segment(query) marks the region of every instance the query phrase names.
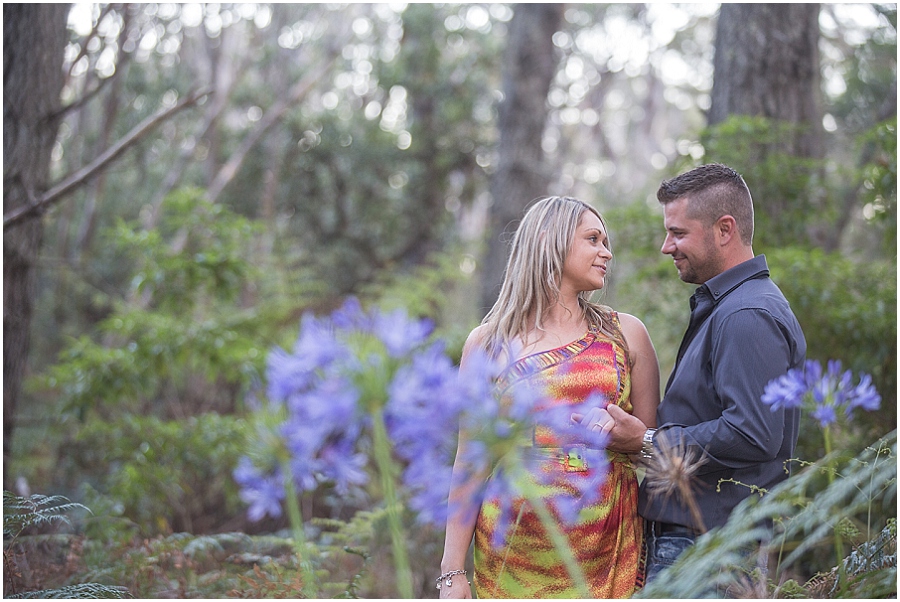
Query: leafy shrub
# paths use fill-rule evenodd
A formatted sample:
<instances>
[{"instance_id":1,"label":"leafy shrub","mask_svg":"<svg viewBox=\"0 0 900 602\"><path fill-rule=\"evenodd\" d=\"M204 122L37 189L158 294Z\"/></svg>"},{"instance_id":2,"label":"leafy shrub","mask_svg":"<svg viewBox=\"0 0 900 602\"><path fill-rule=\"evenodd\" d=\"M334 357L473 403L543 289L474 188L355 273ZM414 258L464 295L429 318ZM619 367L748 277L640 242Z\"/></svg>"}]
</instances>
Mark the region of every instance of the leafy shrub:
<instances>
[{"instance_id":1,"label":"leafy shrub","mask_svg":"<svg viewBox=\"0 0 900 602\"><path fill-rule=\"evenodd\" d=\"M89 420L79 432L69 449L70 467L75 475L92 475L97 489L108 501L107 508L116 507L126 526L137 525L143 536L180 531L202 532L217 527L240 510L237 489L230 474L247 445L247 424L238 417L205 414L176 421L165 421L152 416L127 415L109 422L96 419Z\"/></svg>"},{"instance_id":2,"label":"leafy shrub","mask_svg":"<svg viewBox=\"0 0 900 602\"><path fill-rule=\"evenodd\" d=\"M258 226L200 198L198 191L183 191L167 199L164 224L157 230L146 230L121 222L109 236L111 245L120 250L122 261L136 265L130 299L116 303L112 314L97 325L97 334L72 340L62 352L59 361L38 382L60 393L65 408L83 417L93 409L184 414L213 409L232 410L240 394L253 380L263 356L259 336L266 332L265 323L273 317L254 309L241 307L241 294L258 286L259 273L252 260L253 241L259 230Z\"/></svg>"},{"instance_id":3,"label":"leafy shrub","mask_svg":"<svg viewBox=\"0 0 900 602\"><path fill-rule=\"evenodd\" d=\"M854 423L866 440L881 435L896 422L896 303L897 285L895 267L891 262L873 260L865 263L856 263L837 253L826 253L818 249L785 248L771 251L767 256L773 279L784 292L800 322L807 341L809 358L818 360L839 359L850 370L872 374L874 384L884 400L880 411L862 417ZM820 439L816 437L800 447L799 456L809 458L820 457Z\"/></svg>"}]
</instances>

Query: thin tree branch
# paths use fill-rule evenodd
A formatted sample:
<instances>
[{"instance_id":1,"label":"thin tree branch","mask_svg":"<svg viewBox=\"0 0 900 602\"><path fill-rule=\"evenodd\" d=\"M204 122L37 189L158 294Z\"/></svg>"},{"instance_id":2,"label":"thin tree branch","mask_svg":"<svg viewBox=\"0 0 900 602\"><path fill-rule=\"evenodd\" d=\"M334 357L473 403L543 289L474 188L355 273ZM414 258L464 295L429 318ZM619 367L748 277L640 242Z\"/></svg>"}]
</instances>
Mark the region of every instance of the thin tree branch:
<instances>
[{"instance_id":1,"label":"thin tree branch","mask_svg":"<svg viewBox=\"0 0 900 602\"><path fill-rule=\"evenodd\" d=\"M209 186L206 197L209 201L215 203L226 186L232 181L249 152L268 130L280 121L289 110L295 106L297 102L305 96L316 82L330 71L333 64L340 55L339 51L333 51L317 70L300 79L290 90L287 96L280 99L275 103L257 124L256 128L245 137L238 148L220 169Z\"/></svg>"},{"instance_id":2,"label":"thin tree branch","mask_svg":"<svg viewBox=\"0 0 900 602\"><path fill-rule=\"evenodd\" d=\"M66 177L53 187L45 192L35 201L14 210L5 215L3 222L4 231L40 215L52 205L85 183L144 137L157 126L181 110L196 103L202 98L210 94L210 90L204 90L193 93L175 105L145 119L121 139L87 165Z\"/></svg>"},{"instance_id":3,"label":"thin tree branch","mask_svg":"<svg viewBox=\"0 0 900 602\"><path fill-rule=\"evenodd\" d=\"M91 40L99 36L99 25L110 12L119 6L115 4L111 4L103 8L98 18L92 25L92 31L80 42L80 49L78 54L69 65L66 75L66 83L70 82L74 67L83 57L87 56L88 52L87 48Z\"/></svg>"},{"instance_id":4,"label":"thin tree branch","mask_svg":"<svg viewBox=\"0 0 900 602\"><path fill-rule=\"evenodd\" d=\"M89 91L85 92L81 97L63 106L46 117L49 122L60 120L67 114L79 109L86 104L105 88L107 84L113 80L117 75L118 72L109 77L103 79Z\"/></svg>"},{"instance_id":5,"label":"thin tree branch","mask_svg":"<svg viewBox=\"0 0 900 602\"><path fill-rule=\"evenodd\" d=\"M237 87L253 61L251 53L245 53L237 68L227 75L231 78L223 86L221 82L222 77L214 74L213 80L210 84L214 92L214 97L212 102L208 104L204 118L193 137L194 142L187 147L183 148L178 158L168 171L166 177L150 203L151 209L144 220L144 227L148 230L155 226L160 217L162 204L167 195L175 188L189 164L199 142L210 135Z\"/></svg>"}]
</instances>

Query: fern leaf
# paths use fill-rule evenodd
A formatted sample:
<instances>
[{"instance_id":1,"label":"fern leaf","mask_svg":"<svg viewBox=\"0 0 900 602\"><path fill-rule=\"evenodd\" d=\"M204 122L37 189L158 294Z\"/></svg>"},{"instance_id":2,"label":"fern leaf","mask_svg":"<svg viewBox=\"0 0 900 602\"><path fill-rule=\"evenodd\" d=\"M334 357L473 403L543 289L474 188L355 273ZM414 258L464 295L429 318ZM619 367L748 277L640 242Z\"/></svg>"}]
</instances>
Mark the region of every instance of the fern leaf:
<instances>
[{"instance_id":1,"label":"fern leaf","mask_svg":"<svg viewBox=\"0 0 900 602\"><path fill-rule=\"evenodd\" d=\"M28 592L7 596L14 599L129 599L134 598L127 588L93 583L84 583L56 589L52 589Z\"/></svg>"},{"instance_id":2,"label":"fern leaf","mask_svg":"<svg viewBox=\"0 0 900 602\"><path fill-rule=\"evenodd\" d=\"M35 494L27 498L16 495L8 491L3 491L4 524L4 537L14 538L26 528L34 525L57 521L69 523L69 519L65 514L74 510L90 510L82 504L73 502L63 496L56 495L50 496Z\"/></svg>"}]
</instances>

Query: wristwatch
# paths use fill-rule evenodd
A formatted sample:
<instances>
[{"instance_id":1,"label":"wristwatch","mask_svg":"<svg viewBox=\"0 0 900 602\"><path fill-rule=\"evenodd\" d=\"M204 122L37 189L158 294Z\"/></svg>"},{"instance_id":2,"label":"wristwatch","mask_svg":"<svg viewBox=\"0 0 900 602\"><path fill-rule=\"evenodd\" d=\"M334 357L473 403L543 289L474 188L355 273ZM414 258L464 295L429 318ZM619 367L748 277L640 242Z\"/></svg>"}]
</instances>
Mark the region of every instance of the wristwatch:
<instances>
[{"instance_id":1,"label":"wristwatch","mask_svg":"<svg viewBox=\"0 0 900 602\"><path fill-rule=\"evenodd\" d=\"M654 428L648 428L643 435L641 451L641 458L646 461L649 461L653 456L654 449L653 442L653 438L658 429Z\"/></svg>"}]
</instances>

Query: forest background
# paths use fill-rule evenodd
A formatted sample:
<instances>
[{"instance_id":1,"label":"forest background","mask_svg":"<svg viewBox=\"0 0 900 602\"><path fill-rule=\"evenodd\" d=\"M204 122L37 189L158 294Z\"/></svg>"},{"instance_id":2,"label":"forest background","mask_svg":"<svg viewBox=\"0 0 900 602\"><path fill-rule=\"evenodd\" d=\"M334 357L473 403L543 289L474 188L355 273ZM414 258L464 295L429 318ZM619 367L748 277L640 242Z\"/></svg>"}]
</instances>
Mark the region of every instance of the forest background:
<instances>
[{"instance_id":1,"label":"forest background","mask_svg":"<svg viewBox=\"0 0 900 602\"><path fill-rule=\"evenodd\" d=\"M4 581L4 594L91 581L125 586L138 597L263 596L292 592L286 518L250 521L231 473L251 445L268 350L291 347L303 312L328 313L352 295L365 304L431 318L454 357L497 293L510 233L529 202L545 194L575 195L597 207L608 221L616 260L601 301L644 320L667 378L687 319L691 286L680 282L669 260L658 252L664 233L655 191L660 181L701 162L727 162L745 176L757 203L755 251L764 254L806 332L810 357L870 374L882 398L882 408L835 429L835 448L856 452L896 428L896 4L677 5L653 4L4 4L4 489L26 497L34 493L62 495L91 509L61 533L37 534ZM342 496L325 484L300 500L310 537L329 554L324 595L394 596L377 486L360 487ZM438 528L409 529L416 595L433 597L443 535ZM822 432L810 420L803 424L798 456L815 461L825 450ZM819 549L793 569L800 582L815 576ZM876 522L896 521L890 506Z\"/></svg>"}]
</instances>

